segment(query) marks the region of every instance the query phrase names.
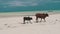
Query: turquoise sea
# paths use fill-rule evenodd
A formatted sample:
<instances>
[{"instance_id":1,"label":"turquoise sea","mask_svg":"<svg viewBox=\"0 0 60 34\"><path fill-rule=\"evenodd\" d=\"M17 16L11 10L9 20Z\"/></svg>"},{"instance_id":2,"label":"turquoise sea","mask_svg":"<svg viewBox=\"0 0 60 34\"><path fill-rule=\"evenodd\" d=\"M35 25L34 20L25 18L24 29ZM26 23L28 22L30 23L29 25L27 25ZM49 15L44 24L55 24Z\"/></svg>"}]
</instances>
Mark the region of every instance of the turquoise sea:
<instances>
[{"instance_id":1,"label":"turquoise sea","mask_svg":"<svg viewBox=\"0 0 60 34\"><path fill-rule=\"evenodd\" d=\"M52 12L54 10L59 11L60 9L60 0L0 0L0 13L3 12L26 12L39 11L47 11Z\"/></svg>"}]
</instances>

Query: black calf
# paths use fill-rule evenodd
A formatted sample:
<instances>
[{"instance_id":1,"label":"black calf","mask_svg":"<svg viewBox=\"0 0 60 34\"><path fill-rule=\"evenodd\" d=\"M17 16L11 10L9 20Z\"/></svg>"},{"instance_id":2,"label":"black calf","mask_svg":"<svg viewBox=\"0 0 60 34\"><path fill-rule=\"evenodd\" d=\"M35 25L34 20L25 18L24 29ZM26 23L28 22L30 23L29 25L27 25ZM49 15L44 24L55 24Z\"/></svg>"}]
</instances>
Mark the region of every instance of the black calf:
<instances>
[{"instance_id":1,"label":"black calf","mask_svg":"<svg viewBox=\"0 0 60 34\"><path fill-rule=\"evenodd\" d=\"M22 24L25 24L26 19L28 22L29 20L32 25L31 21L33 19L30 17L24 17L23 20L24 23Z\"/></svg>"}]
</instances>

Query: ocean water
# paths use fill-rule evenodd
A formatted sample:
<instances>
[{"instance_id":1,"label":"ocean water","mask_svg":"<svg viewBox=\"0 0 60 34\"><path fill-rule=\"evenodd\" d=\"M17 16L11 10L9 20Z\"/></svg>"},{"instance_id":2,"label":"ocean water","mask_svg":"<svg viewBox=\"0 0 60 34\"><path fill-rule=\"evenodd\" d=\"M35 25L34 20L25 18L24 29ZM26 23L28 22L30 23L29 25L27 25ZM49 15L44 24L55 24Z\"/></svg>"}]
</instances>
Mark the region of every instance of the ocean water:
<instances>
[{"instance_id":1,"label":"ocean water","mask_svg":"<svg viewBox=\"0 0 60 34\"><path fill-rule=\"evenodd\" d=\"M53 9L55 12L55 10L60 12L59 9L60 11L60 0L0 0L0 13L3 12L26 12L39 11L44 11L53 12Z\"/></svg>"}]
</instances>

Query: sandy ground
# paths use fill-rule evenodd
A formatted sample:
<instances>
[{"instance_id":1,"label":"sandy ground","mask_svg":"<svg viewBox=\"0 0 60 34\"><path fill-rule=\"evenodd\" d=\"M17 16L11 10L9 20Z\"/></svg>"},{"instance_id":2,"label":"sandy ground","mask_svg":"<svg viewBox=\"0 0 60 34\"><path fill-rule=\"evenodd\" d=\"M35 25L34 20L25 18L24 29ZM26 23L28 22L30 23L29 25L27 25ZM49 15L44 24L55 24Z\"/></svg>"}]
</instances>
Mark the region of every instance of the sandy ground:
<instances>
[{"instance_id":1,"label":"sandy ground","mask_svg":"<svg viewBox=\"0 0 60 34\"><path fill-rule=\"evenodd\" d=\"M43 22L36 23L35 16L29 16L33 18L32 22L31 20L32 24L28 23L29 24L22 24L23 22L23 17L25 16L18 16L14 17L16 16L12 17L2 17L4 18L0 17L0 34L60 34L60 14L51 14L53 15L48 15L50 16L46 18L46 22L42 21ZM40 20L40 19L39 18L39 20Z\"/></svg>"}]
</instances>

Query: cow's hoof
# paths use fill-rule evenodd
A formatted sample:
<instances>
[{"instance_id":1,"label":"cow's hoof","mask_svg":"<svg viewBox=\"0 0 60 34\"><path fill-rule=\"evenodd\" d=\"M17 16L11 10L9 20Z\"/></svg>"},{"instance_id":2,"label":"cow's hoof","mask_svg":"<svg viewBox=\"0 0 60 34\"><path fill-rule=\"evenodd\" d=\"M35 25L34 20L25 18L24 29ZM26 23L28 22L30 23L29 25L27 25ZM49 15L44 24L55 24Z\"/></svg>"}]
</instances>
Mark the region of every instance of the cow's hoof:
<instances>
[{"instance_id":1,"label":"cow's hoof","mask_svg":"<svg viewBox=\"0 0 60 34\"><path fill-rule=\"evenodd\" d=\"M35 22L38 23L38 21Z\"/></svg>"}]
</instances>

